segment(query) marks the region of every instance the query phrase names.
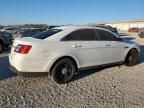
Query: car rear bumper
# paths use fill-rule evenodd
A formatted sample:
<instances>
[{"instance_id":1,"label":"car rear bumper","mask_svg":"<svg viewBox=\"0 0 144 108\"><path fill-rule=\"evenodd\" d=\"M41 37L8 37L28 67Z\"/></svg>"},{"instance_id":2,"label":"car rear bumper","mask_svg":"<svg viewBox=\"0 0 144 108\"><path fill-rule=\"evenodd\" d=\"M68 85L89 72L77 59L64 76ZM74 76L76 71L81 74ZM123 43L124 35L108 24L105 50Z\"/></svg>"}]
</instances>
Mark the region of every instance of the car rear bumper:
<instances>
[{"instance_id":1,"label":"car rear bumper","mask_svg":"<svg viewBox=\"0 0 144 108\"><path fill-rule=\"evenodd\" d=\"M11 53L9 56L9 61L11 66L15 67L17 71L22 72L33 72L31 73L36 72L49 72L49 70L47 68L47 61L51 61L46 59L44 60L45 59L34 58L30 57L32 58L29 58L25 55L23 55L15 53Z\"/></svg>"},{"instance_id":2,"label":"car rear bumper","mask_svg":"<svg viewBox=\"0 0 144 108\"><path fill-rule=\"evenodd\" d=\"M48 76L48 72L21 72L17 70L14 66L10 65L10 70L15 73L19 76L28 77L35 77Z\"/></svg>"}]
</instances>

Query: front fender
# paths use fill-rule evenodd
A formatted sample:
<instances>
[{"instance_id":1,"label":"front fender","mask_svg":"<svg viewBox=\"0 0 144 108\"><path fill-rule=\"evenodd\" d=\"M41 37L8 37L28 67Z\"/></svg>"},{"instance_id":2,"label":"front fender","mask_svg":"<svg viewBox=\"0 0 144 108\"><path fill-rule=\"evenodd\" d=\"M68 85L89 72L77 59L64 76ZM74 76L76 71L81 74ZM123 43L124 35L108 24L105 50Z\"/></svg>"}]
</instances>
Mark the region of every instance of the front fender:
<instances>
[{"instance_id":1,"label":"front fender","mask_svg":"<svg viewBox=\"0 0 144 108\"><path fill-rule=\"evenodd\" d=\"M123 60L124 62L128 54L132 49L136 49L138 53L139 56L140 54L140 49L139 45L135 45L131 47L126 50L125 53L124 60Z\"/></svg>"}]
</instances>

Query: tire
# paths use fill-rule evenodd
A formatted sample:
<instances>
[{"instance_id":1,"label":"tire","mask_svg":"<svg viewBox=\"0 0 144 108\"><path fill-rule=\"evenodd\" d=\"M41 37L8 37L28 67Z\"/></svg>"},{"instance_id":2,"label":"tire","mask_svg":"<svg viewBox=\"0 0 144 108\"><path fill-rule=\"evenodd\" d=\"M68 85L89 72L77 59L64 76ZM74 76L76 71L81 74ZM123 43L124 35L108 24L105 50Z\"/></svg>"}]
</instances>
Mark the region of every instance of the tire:
<instances>
[{"instance_id":1,"label":"tire","mask_svg":"<svg viewBox=\"0 0 144 108\"><path fill-rule=\"evenodd\" d=\"M0 55L2 53L4 48L2 43L0 43Z\"/></svg>"},{"instance_id":2,"label":"tire","mask_svg":"<svg viewBox=\"0 0 144 108\"><path fill-rule=\"evenodd\" d=\"M52 70L52 77L55 82L59 84L62 84L70 82L73 78L75 74L76 70L76 66L74 62L70 59L69 58L65 58L57 62L54 66Z\"/></svg>"},{"instance_id":3,"label":"tire","mask_svg":"<svg viewBox=\"0 0 144 108\"><path fill-rule=\"evenodd\" d=\"M138 53L136 49L132 49L132 51L131 49L127 56L125 61L125 65L128 66L134 66L136 63L138 59Z\"/></svg>"}]
</instances>

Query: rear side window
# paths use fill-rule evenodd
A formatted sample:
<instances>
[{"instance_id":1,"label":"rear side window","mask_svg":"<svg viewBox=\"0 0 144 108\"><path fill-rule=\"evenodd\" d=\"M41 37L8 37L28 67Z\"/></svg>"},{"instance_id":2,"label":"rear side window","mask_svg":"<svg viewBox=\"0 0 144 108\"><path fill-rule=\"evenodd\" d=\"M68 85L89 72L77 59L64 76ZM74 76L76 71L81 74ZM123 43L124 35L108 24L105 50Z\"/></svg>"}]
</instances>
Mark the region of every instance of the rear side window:
<instances>
[{"instance_id":1,"label":"rear side window","mask_svg":"<svg viewBox=\"0 0 144 108\"><path fill-rule=\"evenodd\" d=\"M107 41L116 41L117 39L117 37L113 34L107 31L103 30L101 30L97 29L98 35L99 33L100 40Z\"/></svg>"},{"instance_id":2,"label":"rear side window","mask_svg":"<svg viewBox=\"0 0 144 108\"><path fill-rule=\"evenodd\" d=\"M63 30L57 29L50 29L46 31L44 31L33 36L33 38L40 39L45 39Z\"/></svg>"},{"instance_id":3,"label":"rear side window","mask_svg":"<svg viewBox=\"0 0 144 108\"><path fill-rule=\"evenodd\" d=\"M94 29L85 29L81 30L78 30L73 32L61 40L66 41L94 41L98 39L98 36L96 36L96 33Z\"/></svg>"}]
</instances>

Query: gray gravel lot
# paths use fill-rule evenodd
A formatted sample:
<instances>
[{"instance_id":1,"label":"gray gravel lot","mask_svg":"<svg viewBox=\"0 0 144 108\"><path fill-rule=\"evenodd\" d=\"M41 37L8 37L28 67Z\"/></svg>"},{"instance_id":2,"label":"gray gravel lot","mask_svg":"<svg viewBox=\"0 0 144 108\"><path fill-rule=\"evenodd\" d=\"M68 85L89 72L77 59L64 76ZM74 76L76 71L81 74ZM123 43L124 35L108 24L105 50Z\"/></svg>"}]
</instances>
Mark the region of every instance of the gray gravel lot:
<instances>
[{"instance_id":1,"label":"gray gravel lot","mask_svg":"<svg viewBox=\"0 0 144 108\"><path fill-rule=\"evenodd\" d=\"M29 107L38 108L51 108L49 107L55 108L59 107L62 108L66 107L67 108L81 108L85 107L96 108L144 108L144 39L140 39L136 34L129 34L129 36L133 35L133 38L129 37L125 37L125 38L137 41L140 45L141 49L140 59L137 65L133 67L127 67L123 65L121 66L113 66L105 68L87 70L79 72L78 73L73 81L67 84L61 85L56 84L48 77L23 78L15 75L9 69L8 56L7 58L8 53L2 54L0 56L0 108L31 108Z\"/></svg>"}]
</instances>

